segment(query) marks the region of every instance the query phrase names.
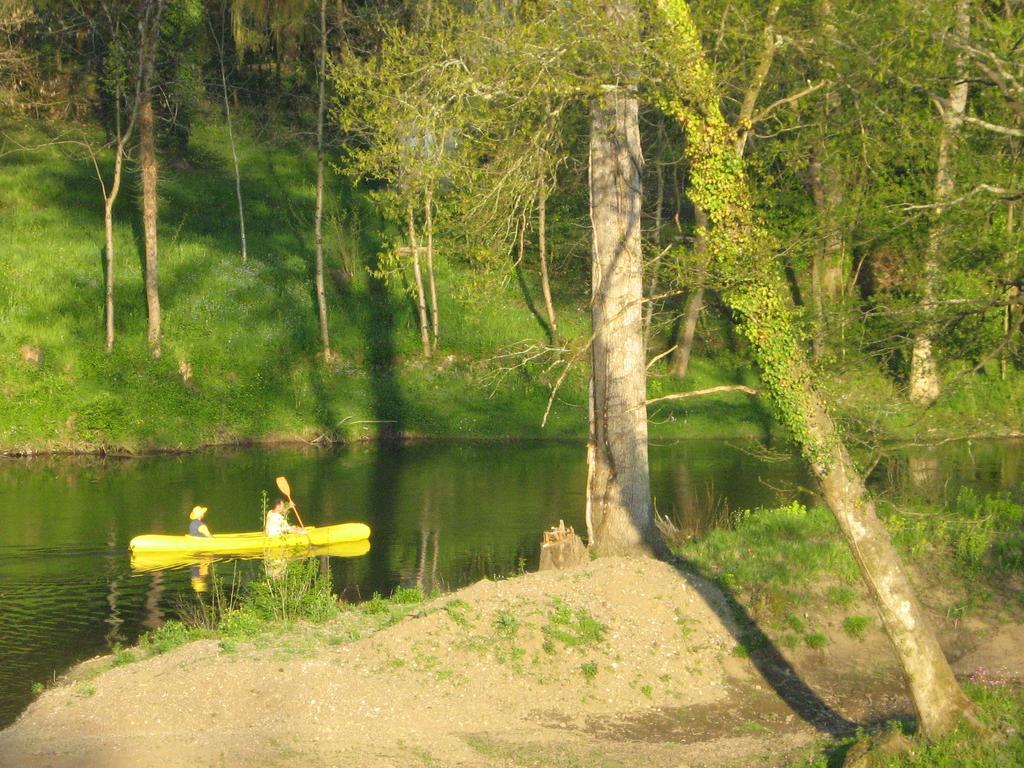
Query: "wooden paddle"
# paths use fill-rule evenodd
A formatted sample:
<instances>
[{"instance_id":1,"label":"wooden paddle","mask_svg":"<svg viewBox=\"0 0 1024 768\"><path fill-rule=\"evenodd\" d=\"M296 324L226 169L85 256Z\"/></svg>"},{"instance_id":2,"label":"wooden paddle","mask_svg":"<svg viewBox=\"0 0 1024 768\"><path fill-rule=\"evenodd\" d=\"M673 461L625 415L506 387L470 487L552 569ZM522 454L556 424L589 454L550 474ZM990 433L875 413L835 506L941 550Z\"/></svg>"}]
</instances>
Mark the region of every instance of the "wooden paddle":
<instances>
[{"instance_id":1,"label":"wooden paddle","mask_svg":"<svg viewBox=\"0 0 1024 768\"><path fill-rule=\"evenodd\" d=\"M301 527L305 528L305 526L291 496L290 490L290 486L287 479L283 476L276 477L276 483L281 492L286 496L293 510L295 511L296 517Z\"/></svg>"}]
</instances>

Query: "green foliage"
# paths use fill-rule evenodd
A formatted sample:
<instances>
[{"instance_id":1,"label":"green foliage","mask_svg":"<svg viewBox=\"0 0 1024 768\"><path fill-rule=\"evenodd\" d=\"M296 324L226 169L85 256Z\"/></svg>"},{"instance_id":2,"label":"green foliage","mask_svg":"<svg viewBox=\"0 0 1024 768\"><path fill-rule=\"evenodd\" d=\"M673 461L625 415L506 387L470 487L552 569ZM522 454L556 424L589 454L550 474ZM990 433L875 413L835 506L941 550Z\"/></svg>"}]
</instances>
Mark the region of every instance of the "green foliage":
<instances>
[{"instance_id":1,"label":"green foliage","mask_svg":"<svg viewBox=\"0 0 1024 768\"><path fill-rule=\"evenodd\" d=\"M192 641L207 636L203 630L191 627L177 620L169 620L158 628L144 635L140 643L140 648L145 652L156 654L166 653Z\"/></svg>"},{"instance_id":2,"label":"green foliage","mask_svg":"<svg viewBox=\"0 0 1024 768\"><path fill-rule=\"evenodd\" d=\"M1008 575L1024 573L1024 506L1014 502L1008 494L988 495L980 499L972 489L966 487L961 489L956 499L947 509L922 513L914 509L913 515L901 515L897 509L888 510L886 520L899 546L916 556L937 550L949 553L962 573L998 582Z\"/></svg>"},{"instance_id":3,"label":"green foliage","mask_svg":"<svg viewBox=\"0 0 1024 768\"><path fill-rule=\"evenodd\" d=\"M592 682L596 677L599 671L597 663L592 661L581 664L580 669L587 682Z\"/></svg>"},{"instance_id":4,"label":"green foliage","mask_svg":"<svg viewBox=\"0 0 1024 768\"><path fill-rule=\"evenodd\" d=\"M498 612L495 619L495 628L499 636L504 639L511 640L516 636L519 628L519 621L515 614L507 610L503 610Z\"/></svg>"},{"instance_id":5,"label":"green foliage","mask_svg":"<svg viewBox=\"0 0 1024 768\"><path fill-rule=\"evenodd\" d=\"M544 649L551 654L557 649L556 641L568 648L580 648L602 642L608 628L598 621L584 608L575 608L559 599L554 601L547 623L541 627L545 640Z\"/></svg>"},{"instance_id":6,"label":"green foliage","mask_svg":"<svg viewBox=\"0 0 1024 768\"><path fill-rule=\"evenodd\" d=\"M314 557L309 559L285 561L280 571L269 574L266 578L249 583L243 596L237 614L242 616L247 615L266 621L294 621L302 619L320 624L337 614L337 602L332 590L330 579L320 572L318 561Z\"/></svg>"},{"instance_id":7,"label":"green foliage","mask_svg":"<svg viewBox=\"0 0 1024 768\"><path fill-rule=\"evenodd\" d=\"M872 623L871 617L852 615L844 619L842 625L843 630L851 637L858 639L864 639Z\"/></svg>"}]
</instances>

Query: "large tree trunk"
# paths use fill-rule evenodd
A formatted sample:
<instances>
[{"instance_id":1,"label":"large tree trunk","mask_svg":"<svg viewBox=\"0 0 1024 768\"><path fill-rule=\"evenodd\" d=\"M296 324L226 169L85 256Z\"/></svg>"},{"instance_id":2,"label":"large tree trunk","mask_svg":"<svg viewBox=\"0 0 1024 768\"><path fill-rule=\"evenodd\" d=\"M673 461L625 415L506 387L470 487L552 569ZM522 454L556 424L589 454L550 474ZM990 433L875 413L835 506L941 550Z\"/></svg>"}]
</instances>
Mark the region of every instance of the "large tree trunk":
<instances>
[{"instance_id":1,"label":"large tree trunk","mask_svg":"<svg viewBox=\"0 0 1024 768\"><path fill-rule=\"evenodd\" d=\"M639 554L661 556L667 552L654 523L649 483L646 399L646 365L642 323L643 298L641 240L641 158L637 99L625 90L617 88L604 94L592 110L590 149L590 209L593 232L592 287L592 318L593 330L590 423L588 454L587 522L590 545L599 554Z\"/></svg>"},{"instance_id":2,"label":"large tree trunk","mask_svg":"<svg viewBox=\"0 0 1024 768\"><path fill-rule=\"evenodd\" d=\"M330 346L324 278L323 236L322 229L324 186L324 118L327 41L326 12L326 0L320 0L320 43L318 73L317 151L317 167L314 227L315 257L315 285L318 313L318 319L324 360L330 362L332 355Z\"/></svg>"},{"instance_id":3,"label":"large tree trunk","mask_svg":"<svg viewBox=\"0 0 1024 768\"><path fill-rule=\"evenodd\" d=\"M162 0L144 0L143 35L140 43L144 48L145 55L143 61L138 120L139 128L139 156L141 176L145 254L145 289L148 317L148 341L152 357L161 357L161 319L158 289L158 245L157 228L158 210L157 183L158 173L155 142L155 122L152 97L152 84L159 33Z\"/></svg>"},{"instance_id":4,"label":"large tree trunk","mask_svg":"<svg viewBox=\"0 0 1024 768\"><path fill-rule=\"evenodd\" d=\"M538 186L538 247L541 285L548 322L552 336L557 336L557 323L550 286L548 270L546 242L546 207L547 191L545 179L542 174Z\"/></svg>"},{"instance_id":5,"label":"large tree trunk","mask_svg":"<svg viewBox=\"0 0 1024 768\"><path fill-rule=\"evenodd\" d=\"M956 59L956 74L950 87L948 101L940 107L941 126L934 194L934 221L929 235L922 275L921 306L925 319L924 327L915 335L909 378L909 399L918 405L929 405L939 398L941 383L933 348L933 338L936 330L932 321L935 311L935 290L941 267L942 252L947 240L946 228L941 219L945 210L945 204L952 196L955 189L954 167L958 135L966 109L969 87L967 72L966 54L961 51ZM957 37L967 41L970 33L970 9L968 0L958 0L956 8Z\"/></svg>"},{"instance_id":6,"label":"large tree trunk","mask_svg":"<svg viewBox=\"0 0 1024 768\"><path fill-rule=\"evenodd\" d=\"M777 411L796 439L854 555L900 661L924 735L933 739L953 728L962 717L973 718L973 706L960 689L932 631L928 627L888 535L819 393L812 386L813 376L794 330L776 265L764 247L769 241L754 221L743 168L735 163L734 132L723 120L717 101L706 96L717 92L713 75L703 56L700 40L685 0L657 0L665 23L670 29L681 72L662 86L661 106L677 117L686 133L693 178L700 181L690 190L693 201L707 210L712 224L709 246L724 300L732 309L761 369L766 389L775 401Z\"/></svg>"}]
</instances>

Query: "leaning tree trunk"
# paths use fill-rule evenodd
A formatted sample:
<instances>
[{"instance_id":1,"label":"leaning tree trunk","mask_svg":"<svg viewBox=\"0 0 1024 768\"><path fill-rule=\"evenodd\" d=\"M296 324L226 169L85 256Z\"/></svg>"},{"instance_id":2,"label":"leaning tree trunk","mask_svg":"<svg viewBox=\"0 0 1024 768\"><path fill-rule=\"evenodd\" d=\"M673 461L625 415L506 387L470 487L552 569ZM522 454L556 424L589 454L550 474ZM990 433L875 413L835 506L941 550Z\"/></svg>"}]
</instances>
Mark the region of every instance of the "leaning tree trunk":
<instances>
[{"instance_id":1,"label":"leaning tree trunk","mask_svg":"<svg viewBox=\"0 0 1024 768\"><path fill-rule=\"evenodd\" d=\"M324 121L327 39L326 14L326 0L320 0L320 43L318 73L317 151L317 168L314 225L315 265L315 285L318 313L318 319L324 360L329 362L332 357L330 346L324 278L323 236L322 229L324 190Z\"/></svg>"},{"instance_id":2,"label":"leaning tree trunk","mask_svg":"<svg viewBox=\"0 0 1024 768\"><path fill-rule=\"evenodd\" d=\"M948 238L946 228L941 220L947 203L951 198L955 189L954 166L958 136L967 104L969 85L965 53L961 50L956 59L956 73L949 91L948 102L940 106L941 128L939 143L934 196L934 222L929 235L922 275L921 308L925 318L924 327L915 335L909 378L909 400L920 405L929 405L937 400L941 391L941 382L933 348L933 340L936 333L934 322L936 284L941 270L942 252ZM970 31L970 10L968 0L958 0L956 10L957 36L967 41Z\"/></svg>"},{"instance_id":3,"label":"leaning tree trunk","mask_svg":"<svg viewBox=\"0 0 1024 768\"><path fill-rule=\"evenodd\" d=\"M672 41L670 54L681 68L662 82L661 107L678 119L687 136L687 154L691 163L691 199L707 211L712 224L708 246L716 276L722 287L722 298L733 311L761 369L762 378L779 415L798 442L851 549L898 656L924 735L933 739L952 729L962 717L973 719L973 706L960 688L918 604L898 556L818 391L812 386L813 376L793 327L779 274L764 245L769 242L754 220L742 164L735 162L734 131L725 123L716 100L707 96L718 92L685 0L656 0Z\"/></svg>"},{"instance_id":4,"label":"leaning tree trunk","mask_svg":"<svg viewBox=\"0 0 1024 768\"><path fill-rule=\"evenodd\" d=\"M592 283L592 323L593 327L589 449L588 455L587 522L590 545L596 553L662 555L667 552L655 525L649 483L646 399L646 365L642 321L643 292L641 242L641 158L637 98L619 87L604 94L592 109L590 151L590 210L593 232Z\"/></svg>"},{"instance_id":5,"label":"leaning tree trunk","mask_svg":"<svg viewBox=\"0 0 1024 768\"><path fill-rule=\"evenodd\" d=\"M145 254L145 276L144 280L148 317L148 331L147 336L152 356L159 358L161 353L161 317L158 287L157 219L158 215L157 183L158 173L155 143L155 123L152 96L153 75L157 48L162 0L146 0L141 44L144 48L138 119L139 133L139 157L141 176Z\"/></svg>"}]
</instances>

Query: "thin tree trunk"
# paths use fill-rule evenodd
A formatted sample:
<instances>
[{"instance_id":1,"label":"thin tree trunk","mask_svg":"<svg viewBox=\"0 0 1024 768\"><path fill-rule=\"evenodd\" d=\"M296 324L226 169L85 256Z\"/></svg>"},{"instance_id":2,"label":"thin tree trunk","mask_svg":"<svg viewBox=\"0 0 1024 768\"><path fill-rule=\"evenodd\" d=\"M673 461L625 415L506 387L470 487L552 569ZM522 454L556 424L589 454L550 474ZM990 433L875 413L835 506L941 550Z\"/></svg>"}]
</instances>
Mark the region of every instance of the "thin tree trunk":
<instances>
[{"instance_id":1,"label":"thin tree trunk","mask_svg":"<svg viewBox=\"0 0 1024 768\"><path fill-rule=\"evenodd\" d=\"M699 95L693 106L679 90L661 94L664 108L678 118L688 138L687 151L695 174L702 174L707 183L691 190L695 203L706 207L711 218L716 277L723 285L722 298L733 310L763 372L763 379L782 419L801 446L803 454L844 534L898 656L924 733L931 740L954 728L962 717L973 720L973 706L961 690L922 613L887 533L819 393L812 387L813 376L793 328L779 273L765 246L767 239L755 222L742 166L735 166L731 134L716 101L703 95L717 91L685 0L657 0L680 47L679 65L685 68L681 81Z\"/></svg>"},{"instance_id":2,"label":"thin tree trunk","mask_svg":"<svg viewBox=\"0 0 1024 768\"><path fill-rule=\"evenodd\" d=\"M812 355L816 360L823 354L825 325L824 312L824 294L823 277L826 245L822 242L822 247L816 248L811 256L811 274L810 287L813 316L813 330L811 338ZM823 141L815 141L809 165L809 178L812 195L819 219L824 227L829 214L828 207L825 200L824 183L822 177L821 157L824 151Z\"/></svg>"},{"instance_id":3,"label":"thin tree trunk","mask_svg":"<svg viewBox=\"0 0 1024 768\"><path fill-rule=\"evenodd\" d=\"M653 231L653 242L658 253L655 262L652 267L644 310L643 319L645 350L650 348L650 343L654 306L654 297L657 293L659 271L662 217L665 187L664 168L660 160L657 165L656 180L657 178ZM662 140L660 144L664 144L664 134L663 127L659 124L659 136Z\"/></svg>"},{"instance_id":4,"label":"thin tree trunk","mask_svg":"<svg viewBox=\"0 0 1024 768\"><path fill-rule=\"evenodd\" d=\"M685 378L691 356L698 320L704 305L704 287L699 285L688 296L684 313L683 324L672 358L670 370L673 375L681 379ZM695 252L701 256L706 252L706 237L704 233L707 227L707 216L702 208L695 206L694 211L697 233L694 245Z\"/></svg>"},{"instance_id":5,"label":"thin tree trunk","mask_svg":"<svg viewBox=\"0 0 1024 768\"><path fill-rule=\"evenodd\" d=\"M323 236L322 229L324 186L324 118L327 38L326 15L326 0L320 0L320 42L318 76L317 150L317 167L314 227L315 257L315 284L318 312L318 317L324 360L329 362L332 357L330 346L324 278Z\"/></svg>"},{"instance_id":6,"label":"thin tree trunk","mask_svg":"<svg viewBox=\"0 0 1024 768\"><path fill-rule=\"evenodd\" d=\"M432 190L428 187L425 191L424 209L425 217L424 225L426 238L426 250L428 279L430 294L431 327L433 338L433 349L436 350L439 342L439 310L437 300L437 295L434 266L433 231L433 219L432 215L433 201Z\"/></svg>"},{"instance_id":7,"label":"thin tree trunk","mask_svg":"<svg viewBox=\"0 0 1024 768\"><path fill-rule=\"evenodd\" d=\"M549 279L546 249L546 206L547 192L545 179L542 174L538 187L538 247L540 267L541 286L548 320L552 335L557 336L557 323L552 298Z\"/></svg>"},{"instance_id":8,"label":"thin tree trunk","mask_svg":"<svg viewBox=\"0 0 1024 768\"><path fill-rule=\"evenodd\" d=\"M668 552L654 523L650 490L647 446L646 365L642 323L641 182L641 159L637 99L621 88L606 92L592 108L590 148L590 210L593 233L591 422L588 449L587 523L590 545L599 554L637 554L663 556Z\"/></svg>"},{"instance_id":9,"label":"thin tree trunk","mask_svg":"<svg viewBox=\"0 0 1024 768\"><path fill-rule=\"evenodd\" d=\"M941 220L945 210L944 203L951 198L955 189L954 165L959 131L965 113L969 89L967 74L966 53L959 52L956 61L956 75L949 91L948 103L940 107L941 126L934 196L936 206L934 210L935 220L929 234L925 260L923 267L921 307L925 318L924 327L915 335L909 379L909 400L920 405L929 405L937 400L941 391L941 383L933 347L936 284L941 270L942 252L947 240L946 228ZM970 6L968 0L958 0L956 8L957 35L962 39L968 39L970 31Z\"/></svg>"},{"instance_id":10,"label":"thin tree trunk","mask_svg":"<svg viewBox=\"0 0 1024 768\"><path fill-rule=\"evenodd\" d=\"M145 51L142 73L139 110L139 149L143 204L143 222L145 249L145 289L148 317L148 341L152 357L160 358L161 353L161 314L158 290L158 207L157 188L158 172L155 142L155 122L152 97L154 67L159 36L162 0L144 0L143 35L140 43Z\"/></svg>"},{"instance_id":11,"label":"thin tree trunk","mask_svg":"<svg viewBox=\"0 0 1024 768\"><path fill-rule=\"evenodd\" d=\"M409 246L413 261L413 267L418 309L418 317L423 353L425 357L431 357L431 347L423 282L419 259L419 250L416 239L414 209L411 201L407 208Z\"/></svg>"},{"instance_id":12,"label":"thin tree trunk","mask_svg":"<svg viewBox=\"0 0 1024 768\"><path fill-rule=\"evenodd\" d=\"M243 201L240 178L240 167L233 132L233 128L224 57L223 26L222 32L217 44L226 121L234 170L236 193L239 215L241 259L243 264L247 263L247 243Z\"/></svg>"},{"instance_id":13,"label":"thin tree trunk","mask_svg":"<svg viewBox=\"0 0 1024 768\"><path fill-rule=\"evenodd\" d=\"M751 81L744 95L737 120L734 147L737 155L741 157L744 155L746 143L752 128L753 113L758 99L771 68L776 50L776 41L775 24L781 5L781 0L772 0L768 10L762 34L762 44L761 53Z\"/></svg>"}]
</instances>

